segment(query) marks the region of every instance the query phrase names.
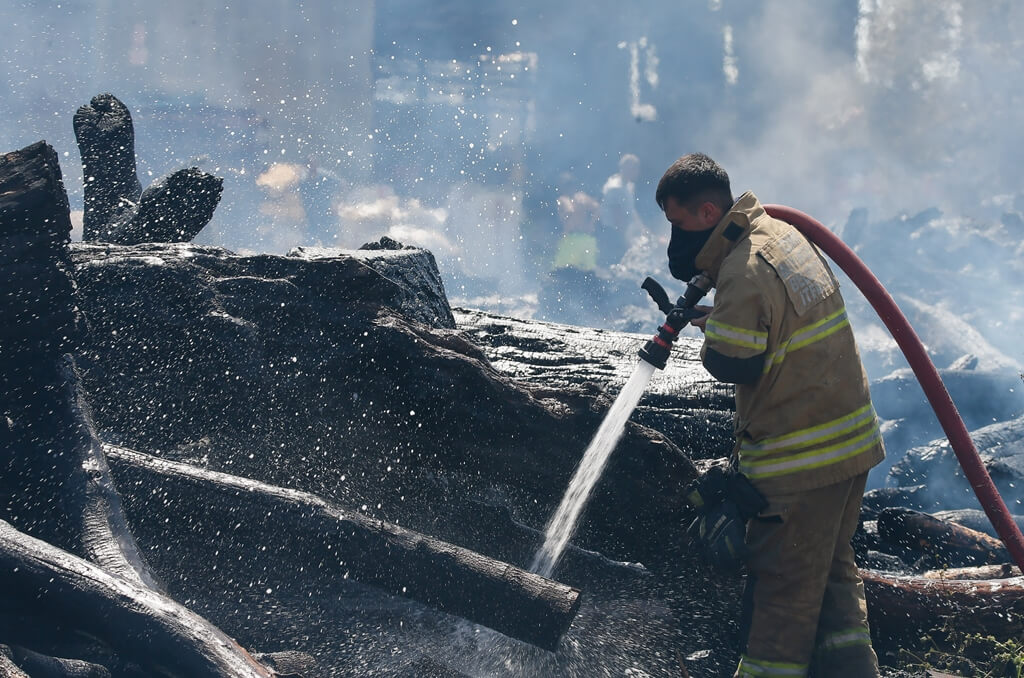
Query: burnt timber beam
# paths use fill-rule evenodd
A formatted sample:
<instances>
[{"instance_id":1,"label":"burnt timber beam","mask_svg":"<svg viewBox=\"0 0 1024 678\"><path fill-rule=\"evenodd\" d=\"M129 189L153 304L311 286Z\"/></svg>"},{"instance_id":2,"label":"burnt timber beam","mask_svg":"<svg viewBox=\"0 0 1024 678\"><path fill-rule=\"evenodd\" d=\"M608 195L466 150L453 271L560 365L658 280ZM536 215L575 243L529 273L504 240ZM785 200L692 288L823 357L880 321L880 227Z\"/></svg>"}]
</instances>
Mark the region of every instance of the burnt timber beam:
<instances>
[{"instance_id":1,"label":"burnt timber beam","mask_svg":"<svg viewBox=\"0 0 1024 678\"><path fill-rule=\"evenodd\" d=\"M326 576L347 576L488 627L509 636L553 651L580 607L580 591L469 550L356 512L342 509L313 494L173 462L112 445L103 446L126 503L129 518L141 540L145 534L161 543L184 544L188 539L229 529L233 552L256 548L289 555L279 576L292 576L297 562L307 571L319 569Z\"/></svg>"}]
</instances>

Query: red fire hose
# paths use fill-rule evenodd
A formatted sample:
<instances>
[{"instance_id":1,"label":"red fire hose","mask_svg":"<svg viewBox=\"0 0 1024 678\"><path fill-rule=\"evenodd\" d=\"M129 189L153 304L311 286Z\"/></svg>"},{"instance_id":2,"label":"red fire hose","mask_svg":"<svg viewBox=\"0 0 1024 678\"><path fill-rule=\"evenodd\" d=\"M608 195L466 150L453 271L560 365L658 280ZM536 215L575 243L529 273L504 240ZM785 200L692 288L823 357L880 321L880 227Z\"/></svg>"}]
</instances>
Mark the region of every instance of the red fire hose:
<instances>
[{"instance_id":1,"label":"red fire hose","mask_svg":"<svg viewBox=\"0 0 1024 678\"><path fill-rule=\"evenodd\" d=\"M781 205L765 205L765 209L771 216L792 224L832 259L850 278L869 301L889 330L907 359L932 406L965 474L990 521L1018 567L1024 572L1024 537L1012 517L984 466L962 419L934 365L928 356L922 343L893 299L874 275L854 252L834 234L819 222L803 212Z\"/></svg>"}]
</instances>

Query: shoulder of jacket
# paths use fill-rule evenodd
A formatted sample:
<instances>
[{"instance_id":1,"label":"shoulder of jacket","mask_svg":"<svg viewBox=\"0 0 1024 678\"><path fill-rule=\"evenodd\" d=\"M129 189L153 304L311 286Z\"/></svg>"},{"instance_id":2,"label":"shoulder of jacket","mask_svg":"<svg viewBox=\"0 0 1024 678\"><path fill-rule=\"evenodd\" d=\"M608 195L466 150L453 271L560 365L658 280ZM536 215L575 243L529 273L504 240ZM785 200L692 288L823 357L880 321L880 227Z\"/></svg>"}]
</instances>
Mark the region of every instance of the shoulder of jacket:
<instances>
[{"instance_id":1,"label":"shoulder of jacket","mask_svg":"<svg viewBox=\"0 0 1024 678\"><path fill-rule=\"evenodd\" d=\"M755 218L751 220L751 235L756 235L763 239L765 238L772 239L796 229L789 223L771 216L766 211L762 211Z\"/></svg>"},{"instance_id":2,"label":"shoulder of jacket","mask_svg":"<svg viewBox=\"0 0 1024 678\"><path fill-rule=\"evenodd\" d=\"M774 218L763 213L751 223L751 230L748 237L751 245L750 254L751 258L758 258L757 255L773 247L776 243L788 238L792 238L796 235L800 236L800 240L805 240L797 229L789 223Z\"/></svg>"},{"instance_id":3,"label":"shoulder of jacket","mask_svg":"<svg viewBox=\"0 0 1024 678\"><path fill-rule=\"evenodd\" d=\"M727 278L736 279L741 278L757 284L763 284L776 277L775 271L762 257L758 256L759 244L755 239L745 238L724 258L720 270L719 278L723 280Z\"/></svg>"}]
</instances>

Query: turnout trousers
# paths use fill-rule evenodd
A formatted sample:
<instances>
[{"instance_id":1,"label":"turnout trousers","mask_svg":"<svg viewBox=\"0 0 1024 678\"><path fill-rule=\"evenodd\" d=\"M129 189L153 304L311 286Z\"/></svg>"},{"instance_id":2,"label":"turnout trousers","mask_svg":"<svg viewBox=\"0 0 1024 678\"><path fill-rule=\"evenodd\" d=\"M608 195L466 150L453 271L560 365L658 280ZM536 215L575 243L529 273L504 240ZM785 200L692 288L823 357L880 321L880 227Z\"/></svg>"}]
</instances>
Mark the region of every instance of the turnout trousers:
<instances>
[{"instance_id":1,"label":"turnout trousers","mask_svg":"<svg viewBox=\"0 0 1024 678\"><path fill-rule=\"evenodd\" d=\"M855 562L851 540L858 524L860 508L867 477L866 472L851 479L810 491L768 497L769 507L748 523L746 539L751 555L747 565L748 577L743 599L741 631L747 637L736 673L736 678L797 678L808 675L818 678L875 678L879 676L877 658L871 646L863 584Z\"/></svg>"}]
</instances>

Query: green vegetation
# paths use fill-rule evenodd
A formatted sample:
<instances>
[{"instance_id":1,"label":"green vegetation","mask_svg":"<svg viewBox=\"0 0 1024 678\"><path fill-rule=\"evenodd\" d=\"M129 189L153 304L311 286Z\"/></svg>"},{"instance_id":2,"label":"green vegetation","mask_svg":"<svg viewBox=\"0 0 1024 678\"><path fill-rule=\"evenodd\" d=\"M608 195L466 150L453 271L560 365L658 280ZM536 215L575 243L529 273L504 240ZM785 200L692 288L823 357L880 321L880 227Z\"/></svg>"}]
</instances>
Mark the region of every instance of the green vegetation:
<instances>
[{"instance_id":1,"label":"green vegetation","mask_svg":"<svg viewBox=\"0 0 1024 678\"><path fill-rule=\"evenodd\" d=\"M898 656L898 667L909 670L935 669L961 675L982 678L1024 678L1024 646L1021 639L998 640L992 636L983 636L976 634L965 634L946 627L921 638L917 647L901 649Z\"/></svg>"}]
</instances>

